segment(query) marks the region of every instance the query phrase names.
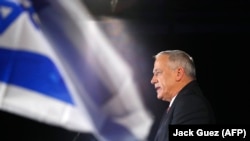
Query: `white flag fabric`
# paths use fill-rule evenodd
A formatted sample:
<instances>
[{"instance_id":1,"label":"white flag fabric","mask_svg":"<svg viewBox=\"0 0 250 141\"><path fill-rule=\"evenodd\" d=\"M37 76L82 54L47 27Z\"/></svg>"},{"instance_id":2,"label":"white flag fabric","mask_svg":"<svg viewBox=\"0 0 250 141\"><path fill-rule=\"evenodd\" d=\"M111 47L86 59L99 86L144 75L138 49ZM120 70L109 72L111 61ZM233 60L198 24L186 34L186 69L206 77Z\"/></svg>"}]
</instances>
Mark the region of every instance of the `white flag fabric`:
<instances>
[{"instance_id":1,"label":"white flag fabric","mask_svg":"<svg viewBox=\"0 0 250 141\"><path fill-rule=\"evenodd\" d=\"M39 0L34 0L31 2L27 0L0 0L0 97L0 109L42 122L66 128L67 129L80 132L91 132L101 141L145 141L152 124L152 119L144 106L136 85L133 81L133 73L130 67L118 53L116 53L109 41L100 30L97 25L80 0L59 0L47 1L48 6L41 8L37 16L31 4L38 4Z\"/></svg>"}]
</instances>

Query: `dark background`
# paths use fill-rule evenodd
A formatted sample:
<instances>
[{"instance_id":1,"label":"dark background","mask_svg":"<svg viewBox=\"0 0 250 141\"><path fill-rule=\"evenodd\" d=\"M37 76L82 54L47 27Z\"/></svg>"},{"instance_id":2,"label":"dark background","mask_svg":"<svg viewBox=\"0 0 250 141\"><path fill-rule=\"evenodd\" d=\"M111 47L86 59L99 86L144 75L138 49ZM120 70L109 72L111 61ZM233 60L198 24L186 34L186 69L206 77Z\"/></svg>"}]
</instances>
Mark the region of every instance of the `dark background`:
<instances>
[{"instance_id":1,"label":"dark background","mask_svg":"<svg viewBox=\"0 0 250 141\"><path fill-rule=\"evenodd\" d=\"M197 77L202 89L214 108L218 124L249 124L249 93L248 89L249 85L249 52L248 54L250 29L249 22L249 1L221 1L211 0L207 1L197 0L120 0L115 11L111 12L108 0L84 0L89 9L97 18L101 16L110 16L132 21L131 28L133 28L134 33L145 45L145 49L148 53L144 57L148 62L148 68L141 69L142 73L137 77L143 77L149 81L140 83L141 87L148 87L151 91L143 90L147 93L153 93L145 98L147 106L155 116L155 123L149 136L149 141L152 141L162 112L165 108L167 104L156 99L155 92L149 82L151 78L152 74L153 61L152 56L158 52L167 49L182 49L186 51L194 58L197 69ZM50 126L0 111L0 128L7 140L46 141L55 141L59 140L72 141L77 135L77 133L65 130L61 128ZM94 139L91 135L86 133L78 136L78 140L90 141Z\"/></svg>"}]
</instances>

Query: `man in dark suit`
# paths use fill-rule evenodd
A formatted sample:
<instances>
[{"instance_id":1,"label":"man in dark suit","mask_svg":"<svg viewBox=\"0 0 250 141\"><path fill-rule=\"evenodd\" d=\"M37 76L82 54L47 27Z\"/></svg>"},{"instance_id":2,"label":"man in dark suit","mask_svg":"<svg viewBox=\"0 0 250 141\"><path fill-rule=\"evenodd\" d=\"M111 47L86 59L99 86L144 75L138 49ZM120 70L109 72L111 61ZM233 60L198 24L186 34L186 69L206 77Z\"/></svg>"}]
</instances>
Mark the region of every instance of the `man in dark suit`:
<instances>
[{"instance_id":1,"label":"man in dark suit","mask_svg":"<svg viewBox=\"0 0 250 141\"><path fill-rule=\"evenodd\" d=\"M209 103L204 96L197 82L196 77L196 72L194 63L193 59L190 55L185 52L181 50L166 50L168 51L163 51L155 55L155 59L153 71L153 76L151 82L154 86L156 90L157 94L157 98L164 101L170 102L169 107L163 115L162 120L158 129L157 133L155 137L155 141L169 141L169 125L192 124L215 124L215 119L212 108Z\"/></svg>"}]
</instances>

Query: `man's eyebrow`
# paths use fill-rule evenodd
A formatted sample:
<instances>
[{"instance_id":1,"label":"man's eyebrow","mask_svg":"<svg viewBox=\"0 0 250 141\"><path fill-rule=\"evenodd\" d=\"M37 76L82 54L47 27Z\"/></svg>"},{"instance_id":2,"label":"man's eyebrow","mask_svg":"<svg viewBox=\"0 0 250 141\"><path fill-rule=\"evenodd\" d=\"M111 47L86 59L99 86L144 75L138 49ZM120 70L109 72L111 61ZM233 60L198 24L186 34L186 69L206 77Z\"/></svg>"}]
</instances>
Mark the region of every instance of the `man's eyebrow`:
<instances>
[{"instance_id":1,"label":"man's eyebrow","mask_svg":"<svg viewBox=\"0 0 250 141\"><path fill-rule=\"evenodd\" d=\"M159 69L155 69L154 68L153 73L157 72L161 72L160 71Z\"/></svg>"},{"instance_id":2,"label":"man's eyebrow","mask_svg":"<svg viewBox=\"0 0 250 141\"><path fill-rule=\"evenodd\" d=\"M151 72L155 73L157 70L158 69L155 69Z\"/></svg>"}]
</instances>

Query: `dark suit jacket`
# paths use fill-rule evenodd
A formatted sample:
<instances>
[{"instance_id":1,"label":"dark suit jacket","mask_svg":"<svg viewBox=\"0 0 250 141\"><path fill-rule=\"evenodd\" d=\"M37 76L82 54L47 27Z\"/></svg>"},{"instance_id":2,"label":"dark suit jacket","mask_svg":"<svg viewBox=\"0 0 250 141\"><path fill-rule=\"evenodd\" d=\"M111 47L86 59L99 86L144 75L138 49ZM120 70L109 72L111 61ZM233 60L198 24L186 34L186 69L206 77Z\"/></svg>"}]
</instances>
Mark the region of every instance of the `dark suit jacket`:
<instances>
[{"instance_id":1,"label":"dark suit jacket","mask_svg":"<svg viewBox=\"0 0 250 141\"><path fill-rule=\"evenodd\" d=\"M176 97L171 106L168 112L166 111L163 116L162 119L161 123L156 135L155 140L156 141L169 141L169 129L168 125L193 124L213 124L215 123L215 119L212 108L211 107L209 103L203 95L203 94L197 82L198 81L192 81L182 89Z\"/></svg>"}]
</instances>

